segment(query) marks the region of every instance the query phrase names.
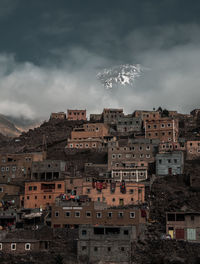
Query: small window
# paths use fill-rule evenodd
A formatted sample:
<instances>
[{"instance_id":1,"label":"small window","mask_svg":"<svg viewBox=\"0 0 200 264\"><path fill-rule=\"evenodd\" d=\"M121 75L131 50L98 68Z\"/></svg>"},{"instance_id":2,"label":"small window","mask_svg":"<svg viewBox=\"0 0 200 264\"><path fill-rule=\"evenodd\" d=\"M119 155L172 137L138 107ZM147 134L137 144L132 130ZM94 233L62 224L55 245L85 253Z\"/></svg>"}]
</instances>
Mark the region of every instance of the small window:
<instances>
[{"instance_id":1,"label":"small window","mask_svg":"<svg viewBox=\"0 0 200 264\"><path fill-rule=\"evenodd\" d=\"M59 217L59 211L56 211L55 213L55 217Z\"/></svg>"},{"instance_id":2,"label":"small window","mask_svg":"<svg viewBox=\"0 0 200 264\"><path fill-rule=\"evenodd\" d=\"M35 196L35 199L37 199L37 196Z\"/></svg>"},{"instance_id":3,"label":"small window","mask_svg":"<svg viewBox=\"0 0 200 264\"><path fill-rule=\"evenodd\" d=\"M112 218L112 212L108 212L108 218Z\"/></svg>"},{"instance_id":4,"label":"small window","mask_svg":"<svg viewBox=\"0 0 200 264\"><path fill-rule=\"evenodd\" d=\"M112 202L115 202L115 198L114 199L113 197Z\"/></svg>"},{"instance_id":5,"label":"small window","mask_svg":"<svg viewBox=\"0 0 200 264\"><path fill-rule=\"evenodd\" d=\"M71 212L70 211L66 211L68 212L65 212L65 215L67 218L71 216Z\"/></svg>"},{"instance_id":6,"label":"small window","mask_svg":"<svg viewBox=\"0 0 200 264\"><path fill-rule=\"evenodd\" d=\"M43 196L43 199L46 199L46 196Z\"/></svg>"},{"instance_id":7,"label":"small window","mask_svg":"<svg viewBox=\"0 0 200 264\"><path fill-rule=\"evenodd\" d=\"M96 214L96 218L102 218L102 213L101 212L97 212Z\"/></svg>"},{"instance_id":8,"label":"small window","mask_svg":"<svg viewBox=\"0 0 200 264\"><path fill-rule=\"evenodd\" d=\"M78 218L80 218L80 211L76 211L75 213L75 217Z\"/></svg>"},{"instance_id":9,"label":"small window","mask_svg":"<svg viewBox=\"0 0 200 264\"><path fill-rule=\"evenodd\" d=\"M129 233L129 231L128 230L124 230L124 235L128 235Z\"/></svg>"},{"instance_id":10,"label":"small window","mask_svg":"<svg viewBox=\"0 0 200 264\"><path fill-rule=\"evenodd\" d=\"M16 250L16 243L11 243L11 250Z\"/></svg>"},{"instance_id":11,"label":"small window","mask_svg":"<svg viewBox=\"0 0 200 264\"><path fill-rule=\"evenodd\" d=\"M135 218L135 212L130 212L130 218Z\"/></svg>"},{"instance_id":12,"label":"small window","mask_svg":"<svg viewBox=\"0 0 200 264\"><path fill-rule=\"evenodd\" d=\"M31 244L30 243L26 243L25 246L25 250L30 250L31 248Z\"/></svg>"},{"instance_id":13,"label":"small window","mask_svg":"<svg viewBox=\"0 0 200 264\"><path fill-rule=\"evenodd\" d=\"M29 196L27 196L27 200L29 200Z\"/></svg>"},{"instance_id":14,"label":"small window","mask_svg":"<svg viewBox=\"0 0 200 264\"><path fill-rule=\"evenodd\" d=\"M86 211L86 217L89 218L91 217L91 211Z\"/></svg>"},{"instance_id":15,"label":"small window","mask_svg":"<svg viewBox=\"0 0 200 264\"><path fill-rule=\"evenodd\" d=\"M171 163L171 159L168 159L168 163Z\"/></svg>"},{"instance_id":16,"label":"small window","mask_svg":"<svg viewBox=\"0 0 200 264\"><path fill-rule=\"evenodd\" d=\"M3 187L0 187L0 192L3 192Z\"/></svg>"},{"instance_id":17,"label":"small window","mask_svg":"<svg viewBox=\"0 0 200 264\"><path fill-rule=\"evenodd\" d=\"M123 247L121 247L121 251L125 251L125 248Z\"/></svg>"},{"instance_id":18,"label":"small window","mask_svg":"<svg viewBox=\"0 0 200 264\"><path fill-rule=\"evenodd\" d=\"M88 187L87 192L87 194L90 194L91 191Z\"/></svg>"},{"instance_id":19,"label":"small window","mask_svg":"<svg viewBox=\"0 0 200 264\"><path fill-rule=\"evenodd\" d=\"M124 214L123 212L119 212L118 215L119 218L123 218Z\"/></svg>"},{"instance_id":20,"label":"small window","mask_svg":"<svg viewBox=\"0 0 200 264\"><path fill-rule=\"evenodd\" d=\"M37 190L37 186L35 186L34 185L33 190Z\"/></svg>"},{"instance_id":21,"label":"small window","mask_svg":"<svg viewBox=\"0 0 200 264\"><path fill-rule=\"evenodd\" d=\"M87 234L87 230L82 230L82 236L88 235Z\"/></svg>"},{"instance_id":22,"label":"small window","mask_svg":"<svg viewBox=\"0 0 200 264\"><path fill-rule=\"evenodd\" d=\"M63 184L58 184L57 187L59 189L61 189L62 185Z\"/></svg>"},{"instance_id":23,"label":"small window","mask_svg":"<svg viewBox=\"0 0 200 264\"><path fill-rule=\"evenodd\" d=\"M111 251L111 247L108 247L107 250L109 253Z\"/></svg>"},{"instance_id":24,"label":"small window","mask_svg":"<svg viewBox=\"0 0 200 264\"><path fill-rule=\"evenodd\" d=\"M84 251L88 248L86 246L82 246L82 251Z\"/></svg>"},{"instance_id":25,"label":"small window","mask_svg":"<svg viewBox=\"0 0 200 264\"><path fill-rule=\"evenodd\" d=\"M98 251L98 247L94 247L94 251L97 252Z\"/></svg>"},{"instance_id":26,"label":"small window","mask_svg":"<svg viewBox=\"0 0 200 264\"><path fill-rule=\"evenodd\" d=\"M174 159L174 163L177 164L177 159Z\"/></svg>"},{"instance_id":27,"label":"small window","mask_svg":"<svg viewBox=\"0 0 200 264\"><path fill-rule=\"evenodd\" d=\"M134 192L134 189L130 189L129 192L131 194L135 193Z\"/></svg>"}]
</instances>

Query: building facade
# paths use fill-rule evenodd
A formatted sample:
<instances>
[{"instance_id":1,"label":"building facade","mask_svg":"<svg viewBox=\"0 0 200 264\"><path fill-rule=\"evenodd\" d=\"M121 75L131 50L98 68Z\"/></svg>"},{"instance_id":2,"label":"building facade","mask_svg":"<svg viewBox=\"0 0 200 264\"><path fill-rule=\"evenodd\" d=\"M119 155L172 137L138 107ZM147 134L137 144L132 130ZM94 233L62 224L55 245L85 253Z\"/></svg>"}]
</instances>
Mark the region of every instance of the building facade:
<instances>
[{"instance_id":1,"label":"building facade","mask_svg":"<svg viewBox=\"0 0 200 264\"><path fill-rule=\"evenodd\" d=\"M68 109L67 112L67 119L70 120L74 121L79 120L84 120L86 121L87 119L86 114L86 110L76 110Z\"/></svg>"},{"instance_id":2,"label":"building facade","mask_svg":"<svg viewBox=\"0 0 200 264\"><path fill-rule=\"evenodd\" d=\"M184 164L184 157L183 152L179 151L175 151L173 152L165 153L161 153L156 155L156 174L161 176L172 175L178 175L183 174Z\"/></svg>"}]
</instances>

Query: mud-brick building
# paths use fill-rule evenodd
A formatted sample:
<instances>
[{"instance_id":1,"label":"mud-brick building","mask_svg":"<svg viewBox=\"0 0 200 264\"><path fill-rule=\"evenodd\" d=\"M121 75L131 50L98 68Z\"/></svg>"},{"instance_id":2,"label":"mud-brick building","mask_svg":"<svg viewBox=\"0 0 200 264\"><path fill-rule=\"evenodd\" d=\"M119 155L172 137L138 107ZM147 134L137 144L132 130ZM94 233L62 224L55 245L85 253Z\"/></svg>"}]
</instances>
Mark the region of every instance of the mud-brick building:
<instances>
[{"instance_id":1,"label":"mud-brick building","mask_svg":"<svg viewBox=\"0 0 200 264\"><path fill-rule=\"evenodd\" d=\"M180 138L179 137L178 142L161 142L159 145L159 153L163 153L173 151L185 151L186 149L186 140L184 138Z\"/></svg>"},{"instance_id":2,"label":"mud-brick building","mask_svg":"<svg viewBox=\"0 0 200 264\"><path fill-rule=\"evenodd\" d=\"M98 202L63 201L59 201L54 205L52 207L52 211L51 224L53 228L72 227L78 227L82 224L95 225L108 225L112 226L117 225L121 226L128 225L136 226L137 235L139 235L147 220L148 214L148 209L141 209L133 206L127 207L122 206L120 207L108 207L106 203Z\"/></svg>"},{"instance_id":3,"label":"mud-brick building","mask_svg":"<svg viewBox=\"0 0 200 264\"><path fill-rule=\"evenodd\" d=\"M156 154L156 174L161 176L172 175L178 175L183 174L184 164L184 156L183 152L179 151L174 151L172 152Z\"/></svg>"},{"instance_id":4,"label":"mud-brick building","mask_svg":"<svg viewBox=\"0 0 200 264\"><path fill-rule=\"evenodd\" d=\"M67 120L71 120L73 121L80 120L84 120L86 121L87 119L86 114L86 110L80 110L74 109L76 110L70 109L68 109L67 112Z\"/></svg>"},{"instance_id":5,"label":"mud-brick building","mask_svg":"<svg viewBox=\"0 0 200 264\"><path fill-rule=\"evenodd\" d=\"M22 191L23 187L23 186L16 183L0 183L0 200L2 200L5 195L14 195L18 194Z\"/></svg>"},{"instance_id":6,"label":"mud-brick building","mask_svg":"<svg viewBox=\"0 0 200 264\"><path fill-rule=\"evenodd\" d=\"M199 159L200 157L200 140L188 140L186 143L186 159L188 160Z\"/></svg>"},{"instance_id":7,"label":"mud-brick building","mask_svg":"<svg viewBox=\"0 0 200 264\"><path fill-rule=\"evenodd\" d=\"M133 115L134 117L141 118L143 122L144 125L146 121L157 120L159 120L161 117L161 113L159 111L155 111L141 110L138 110L134 111Z\"/></svg>"},{"instance_id":8,"label":"mud-brick building","mask_svg":"<svg viewBox=\"0 0 200 264\"><path fill-rule=\"evenodd\" d=\"M32 163L31 172L31 180L40 180L38 181L54 180L63 179L63 172L64 174L67 170L66 162L61 160L46 160L44 161L40 161L34 162Z\"/></svg>"},{"instance_id":9,"label":"mud-brick building","mask_svg":"<svg viewBox=\"0 0 200 264\"><path fill-rule=\"evenodd\" d=\"M124 116L123 109L116 109L108 108L104 108L103 111L102 115L103 117L103 122L106 124L111 124L109 125L117 124L117 121L118 119L123 117Z\"/></svg>"},{"instance_id":10,"label":"mud-brick building","mask_svg":"<svg viewBox=\"0 0 200 264\"><path fill-rule=\"evenodd\" d=\"M9 254L18 255L22 254L26 254L30 252L40 252L44 250L48 250L49 246L49 242L47 241L42 241L35 239L19 239L15 238L11 239L8 239L4 238L6 239L0 240L0 252Z\"/></svg>"},{"instance_id":11,"label":"mud-brick building","mask_svg":"<svg viewBox=\"0 0 200 264\"><path fill-rule=\"evenodd\" d=\"M142 162L151 163L155 161L155 155L158 151L158 147L159 141L157 140L153 140L141 138L140 139L124 140L120 140L118 141L116 146L112 146L108 148L108 170L112 170L123 166L124 163L129 162L134 164L134 162L136 163L140 161Z\"/></svg>"},{"instance_id":12,"label":"mud-brick building","mask_svg":"<svg viewBox=\"0 0 200 264\"><path fill-rule=\"evenodd\" d=\"M76 148L80 149L91 148L102 148L104 145L104 138L108 136L109 136L109 130L107 125L102 123L87 123L89 124L85 124L80 128L75 128L71 133L71 137L72 138L68 139L67 146L67 148Z\"/></svg>"},{"instance_id":13,"label":"mud-brick building","mask_svg":"<svg viewBox=\"0 0 200 264\"><path fill-rule=\"evenodd\" d=\"M0 181L3 182L19 182L19 181L23 182L23 181L31 178L31 171L32 163L36 161L42 161L46 159L46 152L34 152L36 153L32 153L12 154L0 154Z\"/></svg>"},{"instance_id":14,"label":"mud-brick building","mask_svg":"<svg viewBox=\"0 0 200 264\"><path fill-rule=\"evenodd\" d=\"M179 124L178 119L174 119L170 117L161 117L163 118L153 120L145 121L144 125L145 131L145 138L154 139L158 139L162 142L176 142L178 141L179 129Z\"/></svg>"},{"instance_id":15,"label":"mud-brick building","mask_svg":"<svg viewBox=\"0 0 200 264\"><path fill-rule=\"evenodd\" d=\"M200 212L169 212L167 213L166 214L166 233L170 235L172 239L183 240L185 240L191 242L199 242L200 244Z\"/></svg>"},{"instance_id":16,"label":"mud-brick building","mask_svg":"<svg viewBox=\"0 0 200 264\"><path fill-rule=\"evenodd\" d=\"M65 186L65 182L60 180L56 180L58 181L35 181L25 182L25 192L23 196L21 196L21 201L23 205L24 203L24 208L40 208L44 209L48 206L52 205L55 201L56 197L57 197L62 194L65 193L66 189Z\"/></svg>"},{"instance_id":17,"label":"mud-brick building","mask_svg":"<svg viewBox=\"0 0 200 264\"><path fill-rule=\"evenodd\" d=\"M92 262L98 262L102 261L106 263L130 263L131 257L133 253L132 250L132 243L137 240L136 230L135 226L113 226L111 227L106 225L102 226L86 225L82 225L79 230L78 249L78 259L81 263L85 261Z\"/></svg>"},{"instance_id":18,"label":"mud-brick building","mask_svg":"<svg viewBox=\"0 0 200 264\"><path fill-rule=\"evenodd\" d=\"M88 182L83 182L83 192L82 190L83 195L87 195L91 200L91 201L100 202L106 202L108 206L119 206L134 205L143 204L145 201L145 185L141 183L129 182L125 182L127 183L123 184L119 182L112 182L100 181L96 180L98 181Z\"/></svg>"},{"instance_id":19,"label":"mud-brick building","mask_svg":"<svg viewBox=\"0 0 200 264\"><path fill-rule=\"evenodd\" d=\"M55 113L51 113L50 120L54 119L65 120L66 118L66 114L63 112L53 112Z\"/></svg>"},{"instance_id":20,"label":"mud-brick building","mask_svg":"<svg viewBox=\"0 0 200 264\"><path fill-rule=\"evenodd\" d=\"M142 119L138 117L134 117L131 115L125 115L127 116L118 117L116 124L116 131L120 133L135 132L141 132L142 126Z\"/></svg>"}]
</instances>

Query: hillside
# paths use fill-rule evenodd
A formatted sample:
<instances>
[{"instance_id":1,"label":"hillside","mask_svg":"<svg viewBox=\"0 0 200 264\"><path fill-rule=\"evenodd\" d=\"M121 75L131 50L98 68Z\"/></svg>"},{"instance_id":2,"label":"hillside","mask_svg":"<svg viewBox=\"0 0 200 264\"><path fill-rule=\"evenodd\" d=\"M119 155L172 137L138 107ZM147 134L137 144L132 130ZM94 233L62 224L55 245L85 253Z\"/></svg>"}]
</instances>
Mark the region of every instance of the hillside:
<instances>
[{"instance_id":1,"label":"hillside","mask_svg":"<svg viewBox=\"0 0 200 264\"><path fill-rule=\"evenodd\" d=\"M0 133L4 135L4 136L11 137L15 137L19 136L21 132L20 131L15 125L15 124L8 120L4 115L0 114Z\"/></svg>"}]
</instances>

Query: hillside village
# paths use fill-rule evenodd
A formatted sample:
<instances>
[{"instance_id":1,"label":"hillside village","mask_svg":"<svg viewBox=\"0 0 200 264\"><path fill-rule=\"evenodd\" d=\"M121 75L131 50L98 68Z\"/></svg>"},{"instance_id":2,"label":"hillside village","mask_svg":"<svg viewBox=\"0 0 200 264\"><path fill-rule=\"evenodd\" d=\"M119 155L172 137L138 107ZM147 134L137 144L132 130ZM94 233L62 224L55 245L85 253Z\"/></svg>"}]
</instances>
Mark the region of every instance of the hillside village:
<instances>
[{"instance_id":1,"label":"hillside village","mask_svg":"<svg viewBox=\"0 0 200 264\"><path fill-rule=\"evenodd\" d=\"M200 263L200 109L195 109L189 114L184 114L160 108L150 111L138 110L126 115L122 109L105 108L101 113L87 115L86 110L69 109L65 112L51 113L49 120L44 122L41 126L30 130L13 139L0 135L0 263L46 263L50 264L73 263L161 263L165 264L174 263Z\"/></svg>"}]
</instances>

